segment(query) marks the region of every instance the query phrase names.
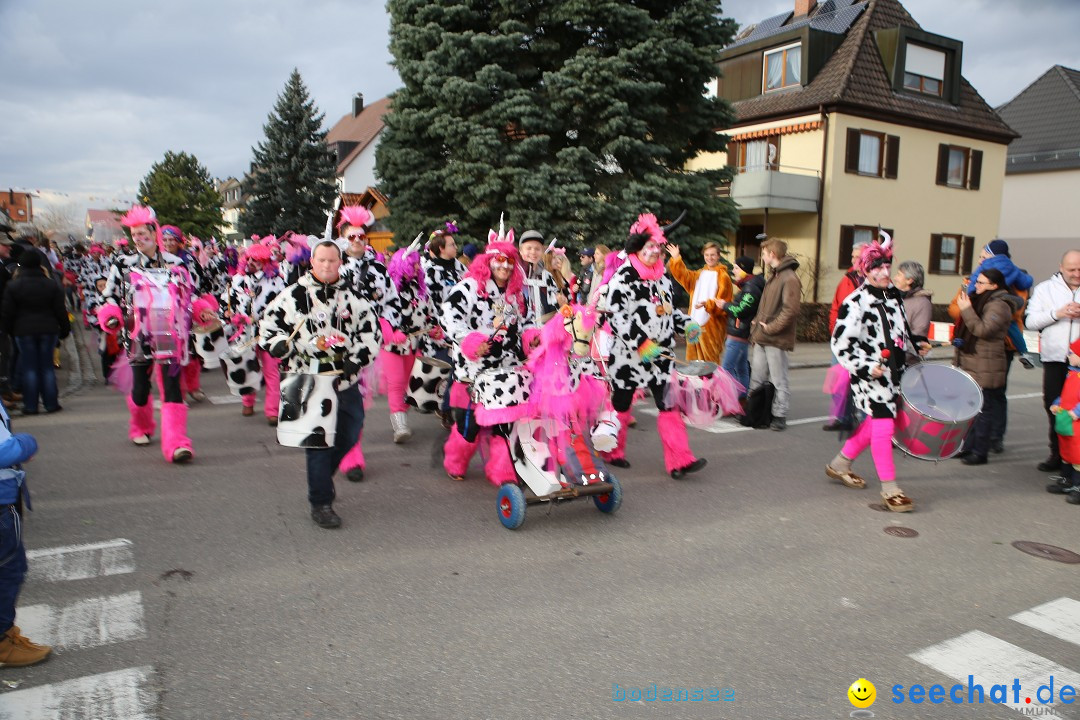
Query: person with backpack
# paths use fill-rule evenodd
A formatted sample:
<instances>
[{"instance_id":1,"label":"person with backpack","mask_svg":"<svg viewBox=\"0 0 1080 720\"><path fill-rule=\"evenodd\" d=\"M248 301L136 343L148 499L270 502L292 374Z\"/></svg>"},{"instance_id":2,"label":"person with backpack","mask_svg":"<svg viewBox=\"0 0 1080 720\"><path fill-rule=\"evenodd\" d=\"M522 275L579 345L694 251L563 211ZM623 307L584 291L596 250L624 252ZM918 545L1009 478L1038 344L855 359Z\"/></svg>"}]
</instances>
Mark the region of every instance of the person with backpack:
<instances>
[{"instance_id":1,"label":"person with backpack","mask_svg":"<svg viewBox=\"0 0 1080 720\"><path fill-rule=\"evenodd\" d=\"M796 272L800 265L795 258L787 254L787 244L782 240L771 238L762 243L761 255L769 276L764 287L756 316L751 325L750 340L752 344L750 392L767 382L774 386L775 394L771 407L773 419L769 426L773 431L785 431L790 399L788 376L789 354L794 348L796 336L796 322L800 311L802 286Z\"/></svg>"}]
</instances>

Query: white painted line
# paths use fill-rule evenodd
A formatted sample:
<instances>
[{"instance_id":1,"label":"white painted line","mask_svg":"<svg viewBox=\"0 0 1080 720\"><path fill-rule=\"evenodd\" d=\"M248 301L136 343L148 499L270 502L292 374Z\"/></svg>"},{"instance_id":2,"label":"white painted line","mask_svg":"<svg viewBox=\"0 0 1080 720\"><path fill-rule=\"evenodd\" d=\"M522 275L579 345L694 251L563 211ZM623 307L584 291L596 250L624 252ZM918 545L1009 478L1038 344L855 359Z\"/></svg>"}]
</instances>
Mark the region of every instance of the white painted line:
<instances>
[{"instance_id":1,"label":"white painted line","mask_svg":"<svg viewBox=\"0 0 1080 720\"><path fill-rule=\"evenodd\" d=\"M1010 619L1076 645L1080 645L1080 602L1064 597L1038 606L1010 617Z\"/></svg>"},{"instance_id":2,"label":"white painted line","mask_svg":"<svg viewBox=\"0 0 1080 720\"><path fill-rule=\"evenodd\" d=\"M134 571L134 563L132 541L122 538L102 542L32 550L26 550L29 566L29 579L52 582L130 573Z\"/></svg>"},{"instance_id":3,"label":"white painted line","mask_svg":"<svg viewBox=\"0 0 1080 720\"><path fill-rule=\"evenodd\" d=\"M1007 395L1007 399L1012 400L1026 399L1037 398L1042 398L1042 392L1037 392L1035 393L1027 393L1011 395Z\"/></svg>"},{"instance_id":4,"label":"white painted line","mask_svg":"<svg viewBox=\"0 0 1080 720\"><path fill-rule=\"evenodd\" d=\"M154 720L155 693L150 686L153 671L151 667L145 666L83 677L7 693L0 696L0 720L65 720L69 718L99 718L111 720Z\"/></svg>"},{"instance_id":5,"label":"white painted line","mask_svg":"<svg viewBox=\"0 0 1080 720\"><path fill-rule=\"evenodd\" d=\"M968 697L968 677L973 675L974 683L983 686L984 706L994 707L990 701L991 688L995 685L1007 685L1005 705L1017 711L1037 707L1041 710L1052 708L1051 704L1040 705L1036 694L1040 686L1047 685L1053 675L1055 699L1062 686L1069 685L1076 687L1080 684L1080 674L996 637L976 630L908 655L913 659L930 667L954 679L964 685L963 698L966 704ZM1014 703L1012 685L1014 678L1020 681L1019 703ZM1063 719L1052 714L1039 714L1039 718ZM1032 704L1024 703L1029 696ZM924 688L933 684L925 681ZM1048 700L1044 689L1043 699ZM977 690L973 698L978 699Z\"/></svg>"},{"instance_id":6,"label":"white painted line","mask_svg":"<svg viewBox=\"0 0 1080 720\"><path fill-rule=\"evenodd\" d=\"M146 637L141 593L137 591L119 595L85 599L59 609L45 604L17 608L18 623L24 635L36 643L50 645L64 649L97 647Z\"/></svg>"},{"instance_id":7,"label":"white painted line","mask_svg":"<svg viewBox=\"0 0 1080 720\"><path fill-rule=\"evenodd\" d=\"M229 395L211 395L206 398L212 404L219 405L240 403L242 399L238 396Z\"/></svg>"}]
</instances>

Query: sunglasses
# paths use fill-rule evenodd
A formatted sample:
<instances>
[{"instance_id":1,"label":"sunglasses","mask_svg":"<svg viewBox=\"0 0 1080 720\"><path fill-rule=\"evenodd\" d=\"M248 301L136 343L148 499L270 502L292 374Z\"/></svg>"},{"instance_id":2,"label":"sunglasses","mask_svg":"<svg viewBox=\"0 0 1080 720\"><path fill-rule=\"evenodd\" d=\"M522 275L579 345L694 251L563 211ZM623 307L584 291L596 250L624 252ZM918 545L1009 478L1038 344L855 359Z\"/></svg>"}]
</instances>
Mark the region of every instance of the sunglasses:
<instances>
[{"instance_id":1,"label":"sunglasses","mask_svg":"<svg viewBox=\"0 0 1080 720\"><path fill-rule=\"evenodd\" d=\"M346 239L350 241L357 241L366 239L366 235L362 234L351 234L346 236Z\"/></svg>"},{"instance_id":2,"label":"sunglasses","mask_svg":"<svg viewBox=\"0 0 1080 720\"><path fill-rule=\"evenodd\" d=\"M508 256L499 254L494 257L492 261L493 264L496 263L509 266L513 266L515 262L514 259Z\"/></svg>"}]
</instances>

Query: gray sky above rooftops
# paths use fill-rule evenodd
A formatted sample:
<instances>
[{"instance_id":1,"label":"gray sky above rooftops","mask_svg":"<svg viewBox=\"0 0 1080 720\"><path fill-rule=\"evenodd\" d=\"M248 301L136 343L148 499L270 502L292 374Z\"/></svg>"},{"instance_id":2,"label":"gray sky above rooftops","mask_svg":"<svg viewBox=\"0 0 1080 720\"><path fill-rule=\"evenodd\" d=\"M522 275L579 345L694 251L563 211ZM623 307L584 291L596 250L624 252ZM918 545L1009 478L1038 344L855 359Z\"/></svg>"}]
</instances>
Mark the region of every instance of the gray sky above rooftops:
<instances>
[{"instance_id":1,"label":"gray sky above rooftops","mask_svg":"<svg viewBox=\"0 0 1080 720\"><path fill-rule=\"evenodd\" d=\"M351 95L360 91L370 103L400 86L387 49L389 21L383 0L190 0L171 4L102 0L0 0L0 147L0 187L42 192L36 206L72 202L78 207L111 207L132 199L140 179L167 150L192 152L216 177L241 176L249 167L252 146L263 138L262 127L293 66L298 68L325 120L326 130L350 109ZM1007 102L1054 64L1080 69L1080 47L1074 36L1080 25L1080 3L1075 0L1031 0L1022 3L993 0L900 0L925 30L958 39L964 42L963 74L993 107ZM722 10L742 27L792 8L795 0L727 0Z\"/></svg>"}]
</instances>

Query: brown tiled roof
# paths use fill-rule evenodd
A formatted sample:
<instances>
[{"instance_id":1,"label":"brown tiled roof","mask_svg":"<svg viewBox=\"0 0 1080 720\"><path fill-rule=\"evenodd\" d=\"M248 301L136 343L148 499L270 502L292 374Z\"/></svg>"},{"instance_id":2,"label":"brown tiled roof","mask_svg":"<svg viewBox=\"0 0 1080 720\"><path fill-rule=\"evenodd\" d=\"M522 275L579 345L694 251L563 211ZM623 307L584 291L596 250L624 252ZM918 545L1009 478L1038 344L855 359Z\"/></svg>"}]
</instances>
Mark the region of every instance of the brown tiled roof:
<instances>
[{"instance_id":1,"label":"brown tiled roof","mask_svg":"<svg viewBox=\"0 0 1080 720\"><path fill-rule=\"evenodd\" d=\"M968 82L961 77L960 103L955 106L945 101L919 97L894 91L876 43L874 32L902 26L922 29L897 0L867 0L867 8L849 29L846 38L810 83L806 86L759 96L734 103L738 125L815 111L823 106L828 110L883 117L904 124L933 127L946 126L956 134L985 137L1006 143L1018 135L1002 121Z\"/></svg>"},{"instance_id":2,"label":"brown tiled roof","mask_svg":"<svg viewBox=\"0 0 1080 720\"><path fill-rule=\"evenodd\" d=\"M355 116L350 112L341 118L329 131L326 140L328 144L345 141L358 143L354 149L338 164L337 172L341 173L370 142L375 139L384 126L383 117L390 109L390 98L383 98L371 104L365 106L359 115Z\"/></svg>"}]
</instances>

